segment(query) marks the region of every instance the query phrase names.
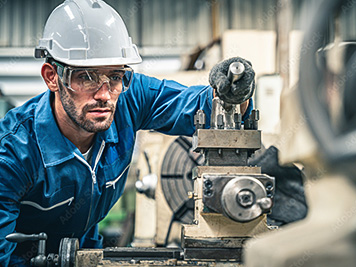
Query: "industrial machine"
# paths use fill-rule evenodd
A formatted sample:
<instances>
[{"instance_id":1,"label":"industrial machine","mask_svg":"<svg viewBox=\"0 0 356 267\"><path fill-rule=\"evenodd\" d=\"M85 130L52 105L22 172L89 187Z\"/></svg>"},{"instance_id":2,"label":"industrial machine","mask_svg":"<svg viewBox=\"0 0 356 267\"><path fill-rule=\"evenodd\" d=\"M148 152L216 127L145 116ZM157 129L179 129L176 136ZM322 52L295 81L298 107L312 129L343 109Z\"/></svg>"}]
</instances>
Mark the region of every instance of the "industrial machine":
<instances>
[{"instance_id":1,"label":"industrial machine","mask_svg":"<svg viewBox=\"0 0 356 267\"><path fill-rule=\"evenodd\" d=\"M249 118L244 123L244 128L242 128L241 121L240 104L225 104L220 98L216 97L213 99L210 129L205 129L206 117L202 111L198 111L195 117L196 132L193 137L193 150L199 152L205 156L204 166L197 166L193 171L194 191L189 194L194 200L194 217L193 224L184 224L182 231L182 244L185 259L226 260L241 261L241 254L244 241L249 238L273 228L267 226L266 215L272 208L274 189L274 178L261 173L261 168L247 165L247 158L261 147L261 133L258 129L259 110L253 110ZM242 63L234 63L230 65L229 78L234 83L243 75L244 70Z\"/></svg>"},{"instance_id":2,"label":"industrial machine","mask_svg":"<svg viewBox=\"0 0 356 267\"><path fill-rule=\"evenodd\" d=\"M193 191L179 193L175 199L179 202L168 201L173 213L171 224L178 217L185 223L182 228L181 237L181 248L121 248L89 249L78 249L78 239L64 238L61 243L59 253L46 256L45 251L46 234L42 233L38 235L24 235L16 232L6 237L11 242L22 242L28 240L38 240L39 244L38 255L31 260L33 266L178 266L216 266L217 262L221 266L241 266L243 246L246 240L259 234L276 228L267 224L267 213L272 209L275 184L274 178L261 173L260 167L254 166L248 166L248 158L257 150L261 148L261 133L258 129L259 111L254 109L242 125L242 115L240 111L240 104L232 104L226 103L218 97L213 98L210 129L206 129L206 115L201 109L196 113L195 118L196 131L192 140L192 150L201 154L191 152L189 140L184 138L177 139L172 145L171 154L175 150L174 146L182 147L189 159L179 180L188 189ZM162 189L172 194L180 189L174 187L175 179L169 180L169 164L163 164L163 174ZM154 184L157 178L151 174L137 184L138 189L150 196L154 195ZM231 83L236 83L244 74L244 66L240 63L232 63L228 75ZM167 156L167 160L172 160L173 154ZM193 181L194 188L190 187Z\"/></svg>"}]
</instances>

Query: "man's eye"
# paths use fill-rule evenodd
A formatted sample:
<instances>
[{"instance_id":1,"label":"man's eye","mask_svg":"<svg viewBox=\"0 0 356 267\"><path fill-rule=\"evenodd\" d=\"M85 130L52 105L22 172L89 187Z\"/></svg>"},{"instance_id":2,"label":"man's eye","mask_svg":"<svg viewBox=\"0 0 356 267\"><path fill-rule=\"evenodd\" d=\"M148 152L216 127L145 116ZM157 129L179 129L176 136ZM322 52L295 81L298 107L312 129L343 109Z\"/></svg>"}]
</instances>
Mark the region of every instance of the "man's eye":
<instances>
[{"instance_id":1,"label":"man's eye","mask_svg":"<svg viewBox=\"0 0 356 267\"><path fill-rule=\"evenodd\" d=\"M78 79L82 80L83 81L96 81L97 77L97 75L93 72L83 71L85 72L78 73L78 76L77 74Z\"/></svg>"},{"instance_id":2,"label":"man's eye","mask_svg":"<svg viewBox=\"0 0 356 267\"><path fill-rule=\"evenodd\" d=\"M123 75L116 74L118 75L112 75L111 74L110 79L114 81L118 81L122 80Z\"/></svg>"},{"instance_id":3,"label":"man's eye","mask_svg":"<svg viewBox=\"0 0 356 267\"><path fill-rule=\"evenodd\" d=\"M85 81L88 81L92 80L91 77L90 78L88 74L82 74L78 76L78 78Z\"/></svg>"}]
</instances>

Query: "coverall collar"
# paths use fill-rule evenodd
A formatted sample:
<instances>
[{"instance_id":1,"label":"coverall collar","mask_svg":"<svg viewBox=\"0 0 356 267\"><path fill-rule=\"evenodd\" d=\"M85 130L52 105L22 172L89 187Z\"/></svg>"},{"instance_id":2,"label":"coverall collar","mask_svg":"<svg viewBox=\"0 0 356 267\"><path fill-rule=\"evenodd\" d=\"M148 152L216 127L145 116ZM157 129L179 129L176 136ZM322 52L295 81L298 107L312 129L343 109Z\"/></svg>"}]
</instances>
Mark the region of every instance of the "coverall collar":
<instances>
[{"instance_id":1,"label":"coverall collar","mask_svg":"<svg viewBox=\"0 0 356 267\"><path fill-rule=\"evenodd\" d=\"M36 138L42 157L43 162L45 167L57 165L62 163L74 157L74 152L80 155L81 154L78 148L63 135L60 131L52 111L51 102L51 91L47 90L43 95L38 104L35 111L35 118L34 125ZM115 119L107 131L98 133L95 140L100 142L103 140L107 143L117 143L119 142Z\"/></svg>"}]
</instances>

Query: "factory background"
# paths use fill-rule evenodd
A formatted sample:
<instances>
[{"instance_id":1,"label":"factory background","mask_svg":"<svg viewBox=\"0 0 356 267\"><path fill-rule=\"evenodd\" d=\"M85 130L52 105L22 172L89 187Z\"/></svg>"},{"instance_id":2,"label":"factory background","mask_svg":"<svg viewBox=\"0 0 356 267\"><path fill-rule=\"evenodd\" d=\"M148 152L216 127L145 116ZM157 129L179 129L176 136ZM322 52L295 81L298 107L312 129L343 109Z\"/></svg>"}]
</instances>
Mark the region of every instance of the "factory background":
<instances>
[{"instance_id":1,"label":"factory background","mask_svg":"<svg viewBox=\"0 0 356 267\"><path fill-rule=\"evenodd\" d=\"M160 74L171 73L183 68L181 59L182 55L192 53L196 47L204 47L221 36L223 32L229 29L255 30L276 30L278 26L277 13L279 9L283 7L283 1L271 0L188 0L107 0L121 15L134 42L138 47L144 61L140 66L136 66L136 70L151 74ZM34 49L42 35L42 31L46 20L52 10L63 1L57 0L0 0L0 86L2 94L6 95L15 106L21 104L30 97L46 90L45 86L40 77L40 68L42 61L34 60L33 55ZM349 40L356 36L356 8L349 8L342 17L341 23L346 26L341 34L343 40ZM303 1L293 0L292 5L293 18L291 24L292 29L299 29L304 19L308 14L300 15Z\"/></svg>"}]
</instances>

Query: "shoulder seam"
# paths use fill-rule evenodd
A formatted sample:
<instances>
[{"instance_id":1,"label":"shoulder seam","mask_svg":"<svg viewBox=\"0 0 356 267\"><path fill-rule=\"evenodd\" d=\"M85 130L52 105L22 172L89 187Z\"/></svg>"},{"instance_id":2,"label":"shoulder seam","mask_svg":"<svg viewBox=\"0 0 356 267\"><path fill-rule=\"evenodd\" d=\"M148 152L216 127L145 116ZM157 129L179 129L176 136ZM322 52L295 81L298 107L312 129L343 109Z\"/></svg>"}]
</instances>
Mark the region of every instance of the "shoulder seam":
<instances>
[{"instance_id":1,"label":"shoulder seam","mask_svg":"<svg viewBox=\"0 0 356 267\"><path fill-rule=\"evenodd\" d=\"M0 142L5 138L10 135L12 134L16 134L16 133L21 125L25 122L32 117L33 117L33 113L32 115L27 116L24 118L20 118L19 122L16 123L15 126L13 126L11 130L7 131L4 135L0 136Z\"/></svg>"},{"instance_id":2,"label":"shoulder seam","mask_svg":"<svg viewBox=\"0 0 356 267\"><path fill-rule=\"evenodd\" d=\"M10 162L5 159L1 157L0 156L0 161L4 163L9 167L14 170L17 174L21 174L21 172L17 165L15 164L10 163ZM32 185L33 183L33 181L29 180L29 183L30 181Z\"/></svg>"}]
</instances>

